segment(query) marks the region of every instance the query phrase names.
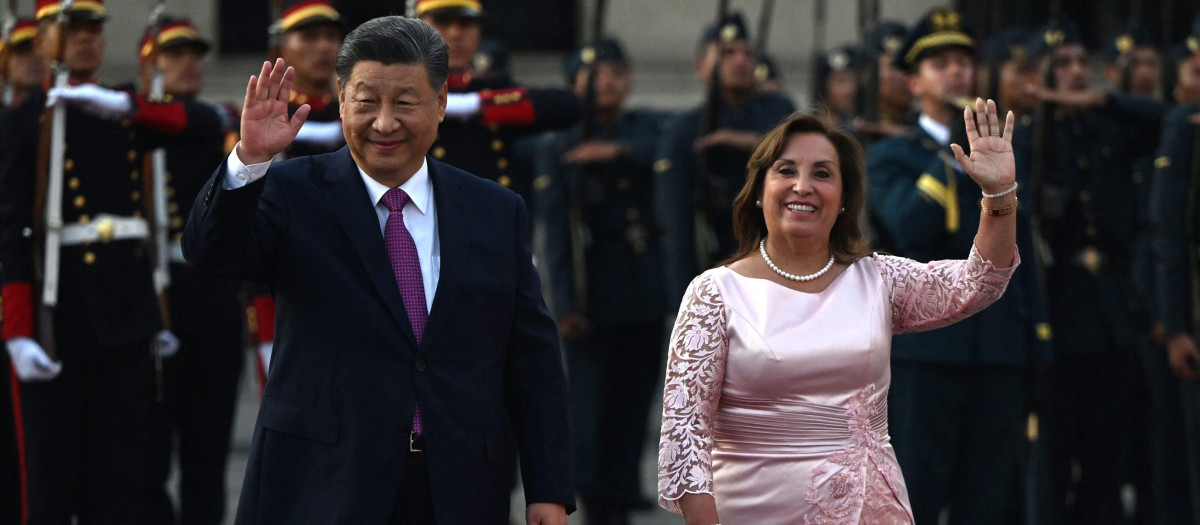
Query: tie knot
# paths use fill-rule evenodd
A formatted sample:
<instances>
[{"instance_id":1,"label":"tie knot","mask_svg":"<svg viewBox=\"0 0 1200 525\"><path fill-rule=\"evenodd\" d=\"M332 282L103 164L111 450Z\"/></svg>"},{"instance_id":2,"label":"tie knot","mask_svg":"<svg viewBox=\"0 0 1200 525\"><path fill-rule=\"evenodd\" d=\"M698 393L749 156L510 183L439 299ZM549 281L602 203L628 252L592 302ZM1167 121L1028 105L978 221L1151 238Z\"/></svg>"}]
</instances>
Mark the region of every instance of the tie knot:
<instances>
[{"instance_id":1,"label":"tie knot","mask_svg":"<svg viewBox=\"0 0 1200 525\"><path fill-rule=\"evenodd\" d=\"M390 211L395 212L403 208L403 206L409 201L409 195L401 189L397 187L388 190L383 196L383 201L388 207Z\"/></svg>"}]
</instances>

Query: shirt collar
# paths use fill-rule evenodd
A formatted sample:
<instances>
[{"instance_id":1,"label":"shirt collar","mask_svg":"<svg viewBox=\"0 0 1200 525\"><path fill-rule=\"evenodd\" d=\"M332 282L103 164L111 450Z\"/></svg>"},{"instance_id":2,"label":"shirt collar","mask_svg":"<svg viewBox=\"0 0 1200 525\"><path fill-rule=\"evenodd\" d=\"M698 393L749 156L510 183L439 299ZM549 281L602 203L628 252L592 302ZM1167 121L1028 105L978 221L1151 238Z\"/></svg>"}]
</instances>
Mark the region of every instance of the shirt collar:
<instances>
[{"instance_id":1,"label":"shirt collar","mask_svg":"<svg viewBox=\"0 0 1200 525\"><path fill-rule=\"evenodd\" d=\"M949 127L938 122L933 119L925 113L921 113L918 119L919 125L936 141L941 145L945 146L949 144L951 133Z\"/></svg>"},{"instance_id":2,"label":"shirt collar","mask_svg":"<svg viewBox=\"0 0 1200 525\"><path fill-rule=\"evenodd\" d=\"M432 191L431 181L429 177L427 160L423 158L421 167L406 182L399 186L409 197L410 201L414 204L422 215L426 213ZM365 184L373 206L378 206L384 195L390 188L374 179L365 173L361 168L357 168Z\"/></svg>"}]
</instances>

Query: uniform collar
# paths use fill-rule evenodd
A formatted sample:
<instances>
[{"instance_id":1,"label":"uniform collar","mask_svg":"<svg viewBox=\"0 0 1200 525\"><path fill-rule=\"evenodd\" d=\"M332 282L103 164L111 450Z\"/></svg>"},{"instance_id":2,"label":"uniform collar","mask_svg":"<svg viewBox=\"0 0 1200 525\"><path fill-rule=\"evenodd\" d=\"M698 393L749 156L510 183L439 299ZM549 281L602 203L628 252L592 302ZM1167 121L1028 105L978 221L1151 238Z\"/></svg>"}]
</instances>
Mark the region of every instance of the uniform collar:
<instances>
[{"instance_id":1,"label":"uniform collar","mask_svg":"<svg viewBox=\"0 0 1200 525\"><path fill-rule=\"evenodd\" d=\"M941 146L949 146L951 133L949 127L938 122L933 119L925 113L921 113L918 119L918 123L923 130Z\"/></svg>"}]
</instances>

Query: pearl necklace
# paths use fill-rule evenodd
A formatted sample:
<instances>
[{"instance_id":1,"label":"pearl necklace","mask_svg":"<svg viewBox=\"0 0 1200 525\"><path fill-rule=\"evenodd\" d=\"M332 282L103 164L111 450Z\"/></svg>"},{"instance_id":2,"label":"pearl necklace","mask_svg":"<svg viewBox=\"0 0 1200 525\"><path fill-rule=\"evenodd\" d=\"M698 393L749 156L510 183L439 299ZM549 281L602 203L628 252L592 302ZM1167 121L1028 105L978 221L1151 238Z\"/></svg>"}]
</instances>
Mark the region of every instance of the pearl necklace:
<instances>
[{"instance_id":1,"label":"pearl necklace","mask_svg":"<svg viewBox=\"0 0 1200 525\"><path fill-rule=\"evenodd\" d=\"M768 255L765 246L765 238L760 241L759 250L761 255L768 266L779 275L787 279L795 281L810 281L821 277L830 270L835 261L835 258L832 252L826 265L820 270L812 274L806 275L795 275L784 271L775 264Z\"/></svg>"}]
</instances>

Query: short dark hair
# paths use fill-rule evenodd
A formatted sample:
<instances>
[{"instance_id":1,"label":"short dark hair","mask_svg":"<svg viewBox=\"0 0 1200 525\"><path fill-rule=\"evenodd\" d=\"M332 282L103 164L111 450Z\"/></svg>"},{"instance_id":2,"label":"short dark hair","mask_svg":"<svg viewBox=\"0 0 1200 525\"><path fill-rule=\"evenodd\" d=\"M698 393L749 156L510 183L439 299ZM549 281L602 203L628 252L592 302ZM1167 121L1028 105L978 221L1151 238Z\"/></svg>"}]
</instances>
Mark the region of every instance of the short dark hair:
<instances>
[{"instance_id":1,"label":"short dark hair","mask_svg":"<svg viewBox=\"0 0 1200 525\"><path fill-rule=\"evenodd\" d=\"M397 16L386 16L367 21L352 31L345 37L335 63L336 70L340 83L344 88L355 65L360 61L377 61L386 65L397 64L424 64L431 88L439 91L448 78L448 45L434 28L422 20Z\"/></svg>"},{"instance_id":2,"label":"short dark hair","mask_svg":"<svg viewBox=\"0 0 1200 525\"><path fill-rule=\"evenodd\" d=\"M863 149L853 137L833 126L829 115L813 115L797 112L770 131L759 141L747 165L746 183L733 202L733 230L740 246L735 254L723 264L729 264L758 250L758 243L768 235L763 212L754 202L761 197L767 172L783 153L789 139L793 134L816 133L828 139L834 146L842 179L842 198L845 211L839 214L830 234L830 248L839 263L849 263L867 254L869 249L869 243L860 226L860 217L866 206L866 164Z\"/></svg>"}]
</instances>

